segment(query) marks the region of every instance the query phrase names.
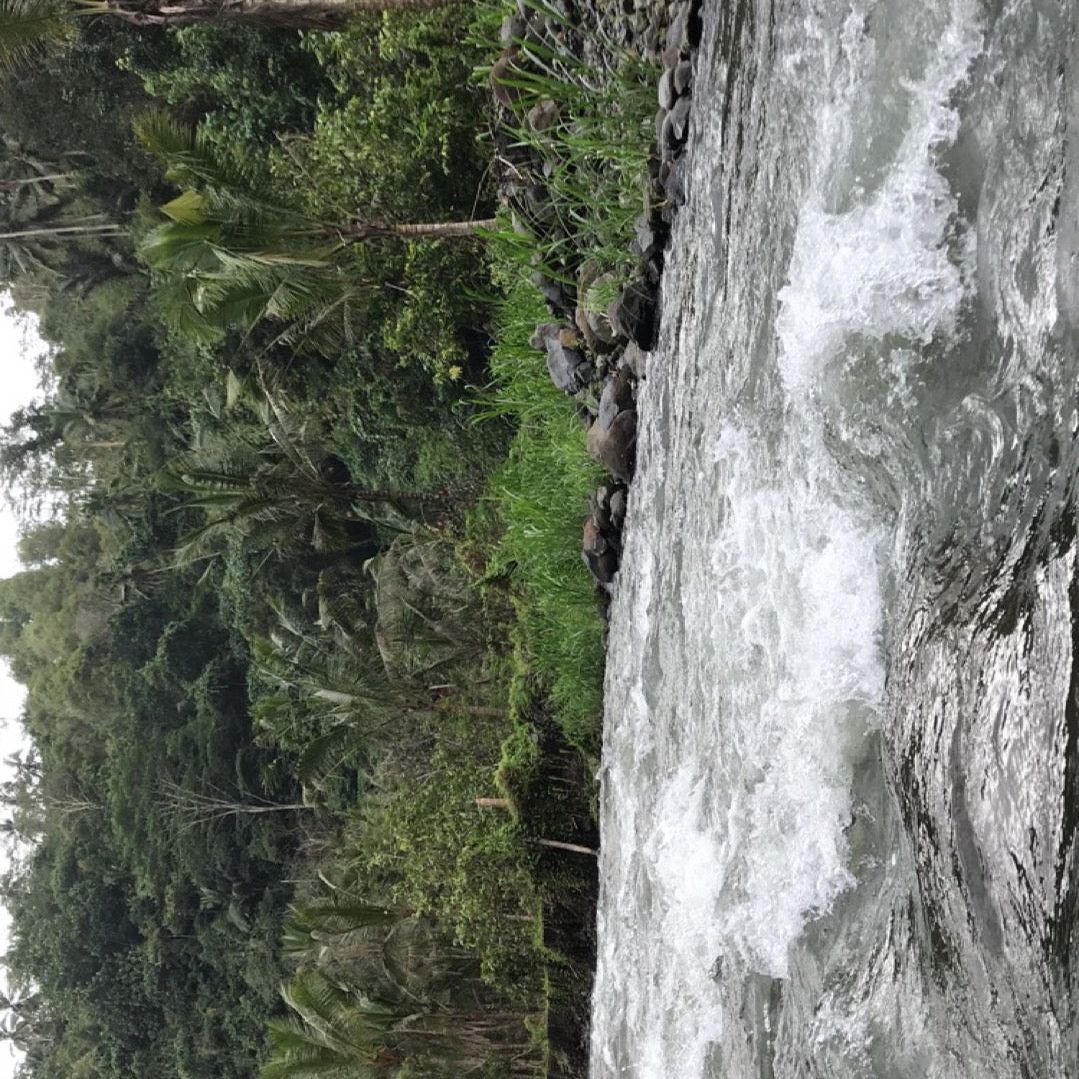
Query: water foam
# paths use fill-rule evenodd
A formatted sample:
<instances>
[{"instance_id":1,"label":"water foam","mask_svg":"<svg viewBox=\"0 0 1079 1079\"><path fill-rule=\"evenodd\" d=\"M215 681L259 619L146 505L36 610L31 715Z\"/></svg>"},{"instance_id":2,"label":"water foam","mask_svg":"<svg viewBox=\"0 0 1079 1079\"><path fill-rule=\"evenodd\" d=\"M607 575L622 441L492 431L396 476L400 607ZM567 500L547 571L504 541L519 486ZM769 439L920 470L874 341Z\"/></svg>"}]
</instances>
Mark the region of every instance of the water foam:
<instances>
[{"instance_id":1,"label":"water foam","mask_svg":"<svg viewBox=\"0 0 1079 1079\"><path fill-rule=\"evenodd\" d=\"M978 45L976 25L967 0L957 0L949 20L923 42L925 69L903 86L907 103L903 138L873 191L836 197L836 181L858 137L859 114L873 94L878 58L858 12L846 20L834 52L813 75L815 150L775 327L781 406L757 415L751 402L735 420L715 422L725 389L714 373L732 352L723 319L696 329L683 323L680 340L666 340L642 407L642 465L635 488L623 576L611 626L604 757L602 895L592 1064L596 1076L696 1079L724 1064L725 1074L750 1074L739 1011L742 982L750 973L783 979L791 973L791 951L812 919L827 912L854 882L846 834L854 814L854 770L869 749L884 688L879 559L884 531L826 447L815 397L832 368L843 363L851 337L907 336L913 345L952 328L966 288L965 271L949 251L956 206L935 163L939 149L956 135L950 99ZM670 401L669 429L660 433L649 403ZM808 51L833 47L821 26L806 37ZM758 319L760 307L749 300L729 312Z\"/></svg>"},{"instance_id":2,"label":"water foam","mask_svg":"<svg viewBox=\"0 0 1079 1079\"><path fill-rule=\"evenodd\" d=\"M939 168L940 151L955 142L960 118L951 100L981 48L982 36L975 6L967 0L956 0L921 79L909 81L892 72L877 72L875 43L864 34L865 14L855 10L845 23L836 67L847 73L845 93L821 115L813 181L799 220L787 285L779 294L781 309L775 326L781 343L780 368L786 385L793 393L806 393L819 380L823 368L844 358L848 342L854 335L879 341L893 334L926 345L936 334L954 332L957 315L971 290L973 247L960 238L961 258L957 261L951 248L958 222L957 202ZM909 100L905 133L882 183L870 197L860 197L861 176L848 179L850 190L836 191L836 178L852 156L866 153L858 143L874 136L857 122L870 94L900 95ZM854 201L854 205L838 213L830 207Z\"/></svg>"}]
</instances>

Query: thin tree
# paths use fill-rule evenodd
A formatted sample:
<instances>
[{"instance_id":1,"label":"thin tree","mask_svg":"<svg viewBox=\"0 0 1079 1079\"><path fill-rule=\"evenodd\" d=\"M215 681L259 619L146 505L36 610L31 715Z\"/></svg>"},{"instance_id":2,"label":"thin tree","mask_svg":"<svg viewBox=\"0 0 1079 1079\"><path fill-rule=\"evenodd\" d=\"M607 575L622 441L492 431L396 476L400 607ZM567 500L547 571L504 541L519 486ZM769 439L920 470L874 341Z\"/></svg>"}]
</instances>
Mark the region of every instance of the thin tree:
<instances>
[{"instance_id":1,"label":"thin tree","mask_svg":"<svg viewBox=\"0 0 1079 1079\"><path fill-rule=\"evenodd\" d=\"M308 811L316 807L301 803L277 803L253 794L248 800L239 799L213 786L201 791L185 787L170 781L163 781L158 788L161 804L165 811L180 821L182 830L186 831L232 817L248 817L275 813Z\"/></svg>"}]
</instances>

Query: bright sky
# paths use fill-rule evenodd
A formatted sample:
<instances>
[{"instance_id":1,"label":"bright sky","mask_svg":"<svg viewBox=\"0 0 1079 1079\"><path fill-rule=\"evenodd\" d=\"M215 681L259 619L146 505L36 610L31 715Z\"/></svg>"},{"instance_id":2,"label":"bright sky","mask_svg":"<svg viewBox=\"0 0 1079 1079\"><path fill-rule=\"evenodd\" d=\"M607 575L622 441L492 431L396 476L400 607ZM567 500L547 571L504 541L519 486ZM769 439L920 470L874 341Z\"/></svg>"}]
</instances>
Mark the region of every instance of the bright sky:
<instances>
[{"instance_id":1,"label":"bright sky","mask_svg":"<svg viewBox=\"0 0 1079 1079\"><path fill-rule=\"evenodd\" d=\"M11 309L9 296L0 294L0 413L0 425L5 424L13 411L39 395L39 377L33 361L46 350L36 333L36 322L29 318L17 317ZM24 736L19 720L24 696L22 687L11 679L5 663L0 659L0 783L7 779L10 770L4 762L8 756L25 745ZM18 529L15 517L0 495L0 578L9 576L19 569L16 551ZM0 1046L0 1079L12 1079L16 1063L10 1044L4 1041ZM6 911L0 906L0 953L7 948L8 922ZM0 846L0 862L6 862L8 852ZM5 980L0 970L0 982Z\"/></svg>"}]
</instances>

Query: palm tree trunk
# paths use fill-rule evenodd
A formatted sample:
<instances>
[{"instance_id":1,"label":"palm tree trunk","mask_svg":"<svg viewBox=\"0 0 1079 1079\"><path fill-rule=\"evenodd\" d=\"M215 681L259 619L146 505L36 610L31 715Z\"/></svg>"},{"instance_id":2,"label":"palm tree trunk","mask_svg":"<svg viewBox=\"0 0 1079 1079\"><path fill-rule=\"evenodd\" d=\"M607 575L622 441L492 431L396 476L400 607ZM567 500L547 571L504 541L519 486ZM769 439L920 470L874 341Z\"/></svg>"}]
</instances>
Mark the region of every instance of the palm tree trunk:
<instances>
[{"instance_id":1,"label":"palm tree trunk","mask_svg":"<svg viewBox=\"0 0 1079 1079\"><path fill-rule=\"evenodd\" d=\"M105 235L118 233L122 227L117 224L96 224L49 228L27 229L0 233L0 241L27 238L49 238L65 236L74 236Z\"/></svg>"},{"instance_id":2,"label":"palm tree trunk","mask_svg":"<svg viewBox=\"0 0 1079 1079\"><path fill-rule=\"evenodd\" d=\"M356 15L365 12L434 10L462 0L170 0L105 0L104 5L108 13L136 25L145 26L180 26L213 21L234 21L263 26L300 29L333 29L344 25Z\"/></svg>"},{"instance_id":3,"label":"palm tree trunk","mask_svg":"<svg viewBox=\"0 0 1079 1079\"><path fill-rule=\"evenodd\" d=\"M495 218L456 221L423 223L391 224L356 222L349 226L342 234L347 241L358 242L379 239L459 239L471 237L481 230L493 230L498 226Z\"/></svg>"}]
</instances>

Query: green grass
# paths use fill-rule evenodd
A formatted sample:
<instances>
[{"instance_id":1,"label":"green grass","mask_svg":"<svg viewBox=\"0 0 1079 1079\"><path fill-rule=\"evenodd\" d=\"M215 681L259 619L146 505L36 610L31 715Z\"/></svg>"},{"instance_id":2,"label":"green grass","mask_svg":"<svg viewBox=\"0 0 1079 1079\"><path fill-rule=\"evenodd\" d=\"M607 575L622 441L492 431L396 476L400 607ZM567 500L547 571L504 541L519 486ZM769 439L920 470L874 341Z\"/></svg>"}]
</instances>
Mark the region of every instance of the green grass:
<instances>
[{"instance_id":1,"label":"green grass","mask_svg":"<svg viewBox=\"0 0 1079 1079\"><path fill-rule=\"evenodd\" d=\"M517 615L516 643L531 673L545 688L553 718L569 741L591 756L597 752L602 704L603 628L594 587L581 557L581 532L590 493L604 474L585 452L585 432L573 402L551 384L543 356L530 346L527 339L547 314L540 294L528 283L513 288L502 310L491 367L495 380L487 413L511 417L517 429L507 460L489 481L489 507L502 531L489 560L489 576L508 575Z\"/></svg>"}]
</instances>

